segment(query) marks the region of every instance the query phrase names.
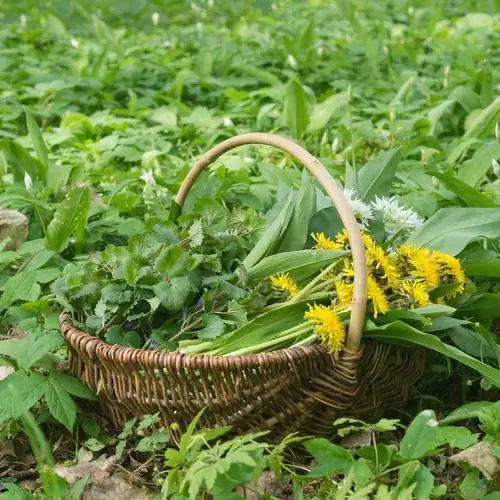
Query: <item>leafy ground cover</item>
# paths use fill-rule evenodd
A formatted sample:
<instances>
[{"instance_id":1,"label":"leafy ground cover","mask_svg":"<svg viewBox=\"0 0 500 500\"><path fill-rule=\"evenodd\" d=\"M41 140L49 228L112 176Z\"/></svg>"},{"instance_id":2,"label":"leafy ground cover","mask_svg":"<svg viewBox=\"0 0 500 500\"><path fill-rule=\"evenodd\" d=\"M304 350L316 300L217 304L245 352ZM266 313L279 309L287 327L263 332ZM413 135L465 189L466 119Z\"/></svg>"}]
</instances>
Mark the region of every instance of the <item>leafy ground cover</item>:
<instances>
[{"instance_id":1,"label":"leafy ground cover","mask_svg":"<svg viewBox=\"0 0 500 500\"><path fill-rule=\"evenodd\" d=\"M290 484L271 494L279 498L428 498L433 497L496 498L498 486L500 352L497 339L500 218L499 202L500 150L499 43L500 7L496 1L418 2L211 2L190 2L94 2L5 3L0 31L0 206L23 211L29 218L28 240L17 250L3 241L0 262L2 334L0 357L13 373L0 382L1 478L20 479L39 469L38 498L78 498L89 481L97 482L90 465L76 478L58 479L56 461L91 465L105 453L129 473L128 479L165 498L239 498L263 487L254 481L260 476L284 473ZM263 256L317 246L325 252L341 229L336 211L292 159L266 147L248 147L228 154L214 164L192 190L177 225L168 223L175 194L195 158L221 140L247 131L269 131L293 138L318 157L345 188L359 221L389 253L392 245L408 242L458 258L467 278L448 272L440 294L427 299L447 298L448 309L400 317L379 315L370 332L384 339L400 335L449 356L432 355L427 374L414 389L404 415L377 423L340 421L342 445L314 437L303 444L316 463L304 465L283 456L293 437L276 446L255 434L219 443L226 430L188 431L177 444L166 429L153 430L157 416L131 422L119 435L95 417L86 402L96 396L64 372L66 353L56 322L61 310L72 311L85 327L110 343L149 348L176 348L180 340L186 350L214 350L228 332L270 305L264 299L273 287ZM249 258L256 286L248 290L234 279L235 264ZM30 498L31 493L6 480L1 498ZM280 236L261 251L270 221L280 225ZM275 281L275 291L294 291L292 282ZM33 459L25 458L26 434L33 449ZM405 307L419 305L414 293ZM20 467L14 466L16 452L23 456ZM244 343L230 349L249 352ZM220 310L222 298L233 306ZM354 434L354 444L344 440Z\"/></svg>"}]
</instances>

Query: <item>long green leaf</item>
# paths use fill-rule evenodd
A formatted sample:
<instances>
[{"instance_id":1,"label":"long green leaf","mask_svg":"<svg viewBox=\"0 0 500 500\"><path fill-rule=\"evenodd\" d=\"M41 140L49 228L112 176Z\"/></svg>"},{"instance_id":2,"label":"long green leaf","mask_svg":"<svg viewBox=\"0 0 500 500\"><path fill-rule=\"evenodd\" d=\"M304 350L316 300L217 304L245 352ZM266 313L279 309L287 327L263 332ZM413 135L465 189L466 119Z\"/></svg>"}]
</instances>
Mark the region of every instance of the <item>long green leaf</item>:
<instances>
[{"instance_id":1,"label":"long green leaf","mask_svg":"<svg viewBox=\"0 0 500 500\"><path fill-rule=\"evenodd\" d=\"M348 254L349 252L324 250L303 250L291 252L281 253L272 255L263 259L257 264L248 270L248 279L254 281L262 280L276 274L290 272L293 278L299 281L316 273L330 264Z\"/></svg>"},{"instance_id":2,"label":"long green leaf","mask_svg":"<svg viewBox=\"0 0 500 500\"><path fill-rule=\"evenodd\" d=\"M44 168L40 162L32 156L29 153L25 148L11 140L4 139L0 141L0 150L4 155L7 162L14 170L14 176L16 180L21 181L24 179L24 174L27 173L33 179L38 179L43 180L46 178L44 174Z\"/></svg>"},{"instance_id":3,"label":"long green leaf","mask_svg":"<svg viewBox=\"0 0 500 500\"><path fill-rule=\"evenodd\" d=\"M372 159L359 170L357 174L358 190L359 197L364 201L370 201L377 196L384 196L388 194L395 178L396 170L400 157L400 153L399 149L394 149L384 152Z\"/></svg>"},{"instance_id":4,"label":"long green leaf","mask_svg":"<svg viewBox=\"0 0 500 500\"><path fill-rule=\"evenodd\" d=\"M500 238L500 208L453 208L441 209L409 237L408 243L457 255L473 240L480 237Z\"/></svg>"},{"instance_id":5,"label":"long green leaf","mask_svg":"<svg viewBox=\"0 0 500 500\"><path fill-rule=\"evenodd\" d=\"M378 327L367 325L366 337L375 338L381 340L393 341L409 345L417 345L427 348L444 355L461 363L475 370L483 376L488 378L495 386L500 387L500 370L493 368L469 355L457 348L444 343L436 336L424 333L400 321L396 321L390 324Z\"/></svg>"},{"instance_id":6,"label":"long green leaf","mask_svg":"<svg viewBox=\"0 0 500 500\"><path fill-rule=\"evenodd\" d=\"M306 96L303 88L300 82L296 80L291 80L288 84L286 90L286 95L284 111L284 121L285 125L290 131L293 137L297 139L301 138L309 123L309 117Z\"/></svg>"},{"instance_id":7,"label":"long green leaf","mask_svg":"<svg viewBox=\"0 0 500 500\"><path fill-rule=\"evenodd\" d=\"M497 97L488 107L481 111L469 125L466 132L463 137L463 139L482 137L494 129L496 122L500 120L500 97Z\"/></svg>"},{"instance_id":8,"label":"long green leaf","mask_svg":"<svg viewBox=\"0 0 500 500\"><path fill-rule=\"evenodd\" d=\"M42 136L41 131L37 123L28 108L25 108L25 112L27 125L29 133L31 137L36 154L41 166L43 167L41 171L43 178L45 182L47 181L49 166L49 154L48 149Z\"/></svg>"}]
</instances>

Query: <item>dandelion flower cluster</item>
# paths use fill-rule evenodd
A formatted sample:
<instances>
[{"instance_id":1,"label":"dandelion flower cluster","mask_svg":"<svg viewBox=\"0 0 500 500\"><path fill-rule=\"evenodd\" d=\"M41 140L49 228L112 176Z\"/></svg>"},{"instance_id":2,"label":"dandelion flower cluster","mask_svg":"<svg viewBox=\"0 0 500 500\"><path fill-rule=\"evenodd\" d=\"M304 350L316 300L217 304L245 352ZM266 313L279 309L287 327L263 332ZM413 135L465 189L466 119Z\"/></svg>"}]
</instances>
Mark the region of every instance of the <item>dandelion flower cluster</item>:
<instances>
[{"instance_id":1,"label":"dandelion flower cluster","mask_svg":"<svg viewBox=\"0 0 500 500\"><path fill-rule=\"evenodd\" d=\"M334 309L321 305L314 304L309 306L308 311L304 314L304 318L314 325L314 330L320 339L322 344L328 351L336 354L340 352L344 344L346 333L344 326Z\"/></svg>"},{"instance_id":2,"label":"dandelion flower cluster","mask_svg":"<svg viewBox=\"0 0 500 500\"><path fill-rule=\"evenodd\" d=\"M296 282L290 277L289 273L282 273L277 275L270 278L271 285L275 290L288 293L290 296L294 296L299 293L300 289Z\"/></svg>"}]
</instances>

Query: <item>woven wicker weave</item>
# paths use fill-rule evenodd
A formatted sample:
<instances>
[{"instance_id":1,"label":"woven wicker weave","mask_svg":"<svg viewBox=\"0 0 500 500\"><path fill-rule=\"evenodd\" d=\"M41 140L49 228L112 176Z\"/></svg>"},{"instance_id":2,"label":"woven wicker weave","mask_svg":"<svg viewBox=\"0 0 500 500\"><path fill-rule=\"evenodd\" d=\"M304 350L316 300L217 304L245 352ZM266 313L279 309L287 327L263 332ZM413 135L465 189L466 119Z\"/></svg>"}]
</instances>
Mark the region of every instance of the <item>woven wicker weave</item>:
<instances>
[{"instance_id":1,"label":"woven wicker weave","mask_svg":"<svg viewBox=\"0 0 500 500\"><path fill-rule=\"evenodd\" d=\"M345 349L337 359L316 345L245 356L187 356L182 354L129 348L108 344L78 329L67 315L60 316L60 327L70 351L70 366L72 373L98 394L103 410L116 426L122 426L130 417L159 412L165 425L177 424L181 433L201 408L207 406L200 423L207 426L231 424L238 433L253 430L271 430L272 439L279 439L291 431L328 436L334 433L332 422L342 415L370 420L378 418L391 408L399 407L405 403L410 386L423 374L425 359L421 351L373 341L361 343L366 305L366 262L359 228L345 196L323 166L307 152L289 140L268 134L253 133L240 135L223 142L204 155L187 176L176 198L178 205L182 206L191 187L203 169L226 151L244 144L268 144L279 148L298 158L317 179L332 199L349 234L355 272L352 312Z\"/></svg>"}]
</instances>

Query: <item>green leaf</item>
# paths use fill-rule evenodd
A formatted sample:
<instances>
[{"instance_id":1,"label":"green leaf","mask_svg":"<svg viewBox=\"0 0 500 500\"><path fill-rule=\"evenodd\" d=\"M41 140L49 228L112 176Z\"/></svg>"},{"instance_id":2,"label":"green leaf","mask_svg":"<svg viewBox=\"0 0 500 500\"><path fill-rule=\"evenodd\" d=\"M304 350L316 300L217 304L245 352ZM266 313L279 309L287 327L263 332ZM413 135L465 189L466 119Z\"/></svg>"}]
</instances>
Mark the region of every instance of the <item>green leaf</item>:
<instances>
[{"instance_id":1,"label":"green leaf","mask_svg":"<svg viewBox=\"0 0 500 500\"><path fill-rule=\"evenodd\" d=\"M485 257L462 262L465 275L469 276L497 278L500 277L500 258L494 258Z\"/></svg>"},{"instance_id":2,"label":"green leaf","mask_svg":"<svg viewBox=\"0 0 500 500\"><path fill-rule=\"evenodd\" d=\"M293 137L297 139L301 138L309 123L309 118L307 100L304 90L300 82L296 80L290 80L286 88L286 95L284 109L284 121L285 125L290 131Z\"/></svg>"},{"instance_id":3,"label":"green leaf","mask_svg":"<svg viewBox=\"0 0 500 500\"><path fill-rule=\"evenodd\" d=\"M0 381L0 400L3 402L0 406L0 422L3 422L11 418L16 419L23 413L31 408L42 398L48 381L41 375L35 372L15 371L6 378ZM10 387L14 388L14 393L10 392Z\"/></svg>"},{"instance_id":4,"label":"green leaf","mask_svg":"<svg viewBox=\"0 0 500 500\"><path fill-rule=\"evenodd\" d=\"M485 364L460 350L454 347L444 343L436 336L424 333L400 321L396 321L388 325L384 325L379 327L372 326L367 322L365 336L372 337L384 341L394 342L409 345L418 345L432 350L460 362L465 365L475 370L482 375L487 378L498 387L500 387L500 370L494 368Z\"/></svg>"},{"instance_id":5,"label":"green leaf","mask_svg":"<svg viewBox=\"0 0 500 500\"><path fill-rule=\"evenodd\" d=\"M58 383L54 384L49 379L49 384L46 385L44 396L51 414L55 419L61 423L71 432L73 429L76 419L76 406L74 402L67 391Z\"/></svg>"},{"instance_id":6,"label":"green leaf","mask_svg":"<svg viewBox=\"0 0 500 500\"><path fill-rule=\"evenodd\" d=\"M346 107L349 101L348 92L342 92L328 97L322 102L314 105L311 115L309 124L307 128L307 132L316 132L323 129L334 115L343 111Z\"/></svg>"},{"instance_id":7,"label":"green leaf","mask_svg":"<svg viewBox=\"0 0 500 500\"><path fill-rule=\"evenodd\" d=\"M487 407L496 403L485 401L479 401L465 404L456 409L450 413L447 417L443 418L439 423L443 425L457 422L458 421L473 419L478 418L486 407Z\"/></svg>"},{"instance_id":8,"label":"green leaf","mask_svg":"<svg viewBox=\"0 0 500 500\"><path fill-rule=\"evenodd\" d=\"M303 477L312 478L324 477L333 473L346 473L354 464L354 460L349 451L338 445L334 444L323 438L314 438L304 442L304 446L309 454L313 456L314 459L319 465Z\"/></svg>"},{"instance_id":9,"label":"green leaf","mask_svg":"<svg viewBox=\"0 0 500 500\"><path fill-rule=\"evenodd\" d=\"M439 445L449 445L449 447L463 449L470 447L478 441L478 434L472 434L470 430L464 427L460 427L442 426L442 420L438 429L438 439Z\"/></svg>"},{"instance_id":10,"label":"green leaf","mask_svg":"<svg viewBox=\"0 0 500 500\"><path fill-rule=\"evenodd\" d=\"M279 253L266 257L247 271L248 280L256 281L260 281L276 274L290 272L295 280L299 281L316 273L333 262L342 258L349 254L350 252L325 250L302 250L293 252Z\"/></svg>"},{"instance_id":11,"label":"green leaf","mask_svg":"<svg viewBox=\"0 0 500 500\"><path fill-rule=\"evenodd\" d=\"M162 281L153 287L154 292L159 299L162 305L170 312L177 312L181 310L185 302L193 290L193 287L188 277L174 277L166 281Z\"/></svg>"},{"instance_id":12,"label":"green leaf","mask_svg":"<svg viewBox=\"0 0 500 500\"><path fill-rule=\"evenodd\" d=\"M201 339L213 339L218 337L224 333L225 327L224 321L216 314L204 314L204 329L197 331L197 336Z\"/></svg>"},{"instance_id":13,"label":"green leaf","mask_svg":"<svg viewBox=\"0 0 500 500\"><path fill-rule=\"evenodd\" d=\"M27 173L33 179L45 180L44 168L38 160L31 156L27 150L20 145L11 140L3 139L0 142L0 152L2 152L7 162L14 170L14 175L16 180L20 181L24 181L24 174Z\"/></svg>"},{"instance_id":14,"label":"green leaf","mask_svg":"<svg viewBox=\"0 0 500 500\"><path fill-rule=\"evenodd\" d=\"M105 334L105 339L107 343L133 347L138 348L142 347L143 341L139 333L132 331L124 331L120 325L114 325L109 328Z\"/></svg>"},{"instance_id":15,"label":"green leaf","mask_svg":"<svg viewBox=\"0 0 500 500\"><path fill-rule=\"evenodd\" d=\"M42 250L34 255L28 262L26 266L24 267L24 271L35 271L41 268L46 264L56 255L54 251L48 250Z\"/></svg>"},{"instance_id":16,"label":"green leaf","mask_svg":"<svg viewBox=\"0 0 500 500\"><path fill-rule=\"evenodd\" d=\"M500 308L500 295L492 293L483 294L472 296L470 300L461 305L457 308L456 315L460 317L475 321L487 326L495 319L498 317L498 312Z\"/></svg>"},{"instance_id":17,"label":"green leaf","mask_svg":"<svg viewBox=\"0 0 500 500\"><path fill-rule=\"evenodd\" d=\"M49 380L52 385L58 385L64 390L73 396L85 399L93 400L97 399L96 395L81 382L77 379L73 377L58 371L51 371L49 375Z\"/></svg>"},{"instance_id":18,"label":"green leaf","mask_svg":"<svg viewBox=\"0 0 500 500\"><path fill-rule=\"evenodd\" d=\"M395 178L396 171L400 158L400 153L399 149L393 149L384 152L373 158L360 169L357 174L358 192L360 199L366 202L372 200L377 196L385 196L389 194L393 182Z\"/></svg>"},{"instance_id":19,"label":"green leaf","mask_svg":"<svg viewBox=\"0 0 500 500\"><path fill-rule=\"evenodd\" d=\"M474 207L491 208L496 206L495 203L486 196L474 188L455 177L452 173L448 174L443 174L438 172L430 171L430 174L441 181L445 187L455 194L465 203L470 207Z\"/></svg>"},{"instance_id":20,"label":"green leaf","mask_svg":"<svg viewBox=\"0 0 500 500\"><path fill-rule=\"evenodd\" d=\"M277 252L288 252L303 249L308 237L308 224L311 217L316 209L316 204L315 187L307 170L303 170L300 189L298 193L297 200L293 209L293 214L286 231L283 236Z\"/></svg>"},{"instance_id":21,"label":"green leaf","mask_svg":"<svg viewBox=\"0 0 500 500\"><path fill-rule=\"evenodd\" d=\"M488 107L484 109L478 114L476 116L473 121L467 124L467 129L463 137L463 139L482 137L492 132L496 124L500 119L500 97L497 97Z\"/></svg>"},{"instance_id":22,"label":"green leaf","mask_svg":"<svg viewBox=\"0 0 500 500\"><path fill-rule=\"evenodd\" d=\"M56 211L52 220L47 229L46 239L47 247L56 252L60 252L67 246L70 236L74 234L77 243L83 242L86 224L90 207L90 191L88 187L76 188L72 190L69 196L59 207Z\"/></svg>"},{"instance_id":23,"label":"green leaf","mask_svg":"<svg viewBox=\"0 0 500 500\"><path fill-rule=\"evenodd\" d=\"M156 260L155 266L158 271L165 273L170 277L180 276L185 273L188 259L188 253L182 248L180 244L171 244L162 250Z\"/></svg>"},{"instance_id":24,"label":"green leaf","mask_svg":"<svg viewBox=\"0 0 500 500\"><path fill-rule=\"evenodd\" d=\"M449 330L447 333L455 345L466 353L471 355L480 359L486 358L487 359L498 359L499 353L490 346L488 342L480 333L465 327L458 326Z\"/></svg>"},{"instance_id":25,"label":"green leaf","mask_svg":"<svg viewBox=\"0 0 500 500\"><path fill-rule=\"evenodd\" d=\"M22 271L9 278L3 288L3 292L0 298L0 309L6 309L12 305L15 302L19 300L34 300L38 297L33 296L32 292L37 280L37 276L35 271Z\"/></svg>"},{"instance_id":26,"label":"green leaf","mask_svg":"<svg viewBox=\"0 0 500 500\"><path fill-rule=\"evenodd\" d=\"M497 142L490 142L482 145L476 150L471 159L458 166L458 178L469 185L476 187L491 169L493 159L500 157L500 144Z\"/></svg>"},{"instance_id":27,"label":"green leaf","mask_svg":"<svg viewBox=\"0 0 500 500\"><path fill-rule=\"evenodd\" d=\"M500 209L496 208L443 208L430 218L409 237L408 242L418 246L426 247L430 249L443 251L452 255L457 255L472 241L480 237L496 238L500 237Z\"/></svg>"},{"instance_id":28,"label":"green leaf","mask_svg":"<svg viewBox=\"0 0 500 500\"><path fill-rule=\"evenodd\" d=\"M33 144L35 150L39 161L42 168L41 171L42 178L46 183L49 169L49 156L48 149L44 141L39 127L28 108L25 108L26 121L29 133L31 137Z\"/></svg>"},{"instance_id":29,"label":"green leaf","mask_svg":"<svg viewBox=\"0 0 500 500\"><path fill-rule=\"evenodd\" d=\"M415 475L416 485L415 489L413 490L413 494L416 500L427 500L432 497L430 494L434 487L434 476L428 468L424 465L420 464L418 469Z\"/></svg>"},{"instance_id":30,"label":"green leaf","mask_svg":"<svg viewBox=\"0 0 500 500\"><path fill-rule=\"evenodd\" d=\"M416 416L406 431L404 436L401 441L399 453L402 458L407 461L413 460L417 460L425 456L429 452L435 449L437 442L438 433L436 417L435 413L431 410L425 410Z\"/></svg>"}]
</instances>

